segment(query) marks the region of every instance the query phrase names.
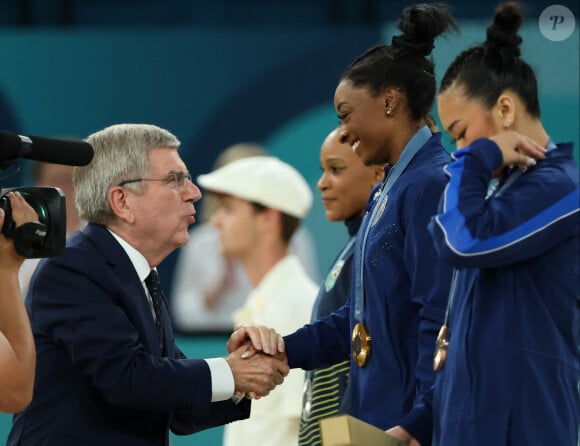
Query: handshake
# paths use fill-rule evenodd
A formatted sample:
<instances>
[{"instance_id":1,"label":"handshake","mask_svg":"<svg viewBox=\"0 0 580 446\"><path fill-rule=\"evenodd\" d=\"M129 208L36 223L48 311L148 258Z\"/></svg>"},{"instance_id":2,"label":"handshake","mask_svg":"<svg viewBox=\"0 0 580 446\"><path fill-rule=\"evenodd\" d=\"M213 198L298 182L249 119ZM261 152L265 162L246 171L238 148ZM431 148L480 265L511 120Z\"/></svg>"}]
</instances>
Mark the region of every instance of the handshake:
<instances>
[{"instance_id":1,"label":"handshake","mask_svg":"<svg viewBox=\"0 0 580 446\"><path fill-rule=\"evenodd\" d=\"M274 330L263 326L241 325L232 334L227 344L229 355L225 358L232 372L234 378L235 392L236 398L245 396L252 399L258 399L269 394L277 385L281 384L289 372L288 362L284 349L284 342L281 336Z\"/></svg>"}]
</instances>

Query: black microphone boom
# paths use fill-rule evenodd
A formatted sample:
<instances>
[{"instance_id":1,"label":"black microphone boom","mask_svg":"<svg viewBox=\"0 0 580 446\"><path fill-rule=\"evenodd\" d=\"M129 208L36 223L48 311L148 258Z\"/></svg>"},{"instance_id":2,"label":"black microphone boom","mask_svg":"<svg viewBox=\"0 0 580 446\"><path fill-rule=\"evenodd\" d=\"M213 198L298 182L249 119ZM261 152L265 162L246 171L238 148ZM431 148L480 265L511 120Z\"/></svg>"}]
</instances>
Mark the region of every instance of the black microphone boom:
<instances>
[{"instance_id":1,"label":"black microphone boom","mask_svg":"<svg viewBox=\"0 0 580 446\"><path fill-rule=\"evenodd\" d=\"M0 131L0 167L3 162L12 160L18 158L23 158L57 164L62 164L76 166L83 166L89 164L93 157L93 148L89 143L78 140L59 139L34 136L26 136L8 132Z\"/></svg>"}]
</instances>

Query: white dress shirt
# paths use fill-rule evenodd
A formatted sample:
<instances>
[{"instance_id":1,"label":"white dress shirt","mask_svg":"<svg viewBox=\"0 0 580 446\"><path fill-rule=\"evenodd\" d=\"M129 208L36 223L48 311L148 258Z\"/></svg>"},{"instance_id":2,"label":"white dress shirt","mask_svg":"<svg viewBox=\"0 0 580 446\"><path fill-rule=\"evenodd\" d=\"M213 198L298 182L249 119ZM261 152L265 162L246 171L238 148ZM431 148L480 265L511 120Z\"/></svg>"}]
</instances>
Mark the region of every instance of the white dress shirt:
<instances>
[{"instance_id":1,"label":"white dress shirt","mask_svg":"<svg viewBox=\"0 0 580 446\"><path fill-rule=\"evenodd\" d=\"M224 358L211 358L205 360L210 370L212 386L212 402L227 400L233 396L234 390L234 380L233 375L229 366ZM155 318L152 301L145 284L145 278L149 275L151 268L148 262L142 254L122 238L109 229L109 231L118 242L126 253L134 267L137 274L141 282L149 302L150 308Z\"/></svg>"}]
</instances>

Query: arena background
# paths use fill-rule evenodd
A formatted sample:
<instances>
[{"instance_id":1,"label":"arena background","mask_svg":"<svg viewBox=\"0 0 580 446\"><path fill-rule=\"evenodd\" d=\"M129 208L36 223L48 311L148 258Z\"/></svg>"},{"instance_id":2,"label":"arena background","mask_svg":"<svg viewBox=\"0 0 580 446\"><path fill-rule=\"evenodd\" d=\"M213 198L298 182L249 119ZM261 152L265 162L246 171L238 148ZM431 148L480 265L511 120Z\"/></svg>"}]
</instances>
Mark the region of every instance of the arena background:
<instances>
[{"instance_id":1,"label":"arena background","mask_svg":"<svg viewBox=\"0 0 580 446\"><path fill-rule=\"evenodd\" d=\"M337 79L353 58L374 44L388 42L395 31L394 22L407 1L342 0L312 1L221 0L209 1L182 0L3 0L0 5L0 129L33 135L82 138L109 125L124 122L152 123L172 131L183 143L181 154L194 176L208 171L219 152L231 143L254 140L265 145L270 152L298 168L307 179L315 195L319 171L318 150L325 135L338 123L332 102ZM539 81L543 120L554 141L575 141L578 161L579 125L579 61L578 2L568 0L557 3L571 9L577 22L573 34L563 41L552 41L541 32L539 18L542 11L555 3L543 1L528 2L527 20L523 30L523 56L535 68ZM459 51L483 39L496 2L457 2L452 3L462 33L438 40L434 53L437 79ZM343 225L327 223L321 202L317 199L305 223L314 236L320 270L324 273L345 236ZM191 357L207 357L225 354L224 336L178 336L178 344ZM172 437L172 445L221 445L222 428L216 428L188 437ZM29 162L21 161L22 172L14 179L2 182L2 186L31 185ZM170 289L176 252L159 267L166 292ZM0 415L0 443L4 444L10 424L11 415Z\"/></svg>"}]
</instances>

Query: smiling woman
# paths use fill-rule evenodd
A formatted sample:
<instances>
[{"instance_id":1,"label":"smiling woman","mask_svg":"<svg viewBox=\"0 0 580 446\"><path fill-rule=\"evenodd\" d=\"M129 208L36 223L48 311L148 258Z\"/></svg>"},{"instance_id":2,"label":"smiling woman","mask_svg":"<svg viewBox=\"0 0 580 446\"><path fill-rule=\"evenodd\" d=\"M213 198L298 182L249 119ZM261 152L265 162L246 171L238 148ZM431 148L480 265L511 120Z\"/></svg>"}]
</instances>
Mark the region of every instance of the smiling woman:
<instances>
[{"instance_id":1,"label":"smiling woman","mask_svg":"<svg viewBox=\"0 0 580 446\"><path fill-rule=\"evenodd\" d=\"M354 246L353 263L354 284L348 305L285 338L290 367L312 368L336 363L352 351L350 374L352 404L348 409L349 413L389 432L411 444L429 444L431 436L430 403L434 373L430 371L436 332L443 317L451 271L437 256L427 230L428 219L436 212L438 201L446 182L442 167L449 162L449 156L440 141L440 134L432 134L425 122L436 95L433 61L427 58L434 46L434 39L455 24L442 4L421 4L405 8L399 23L401 34L393 37L392 44L374 47L360 56L347 68L336 89L334 101L340 124L337 135L366 165L391 164L391 169L370 202ZM331 193L322 189L328 216L339 215Z\"/></svg>"},{"instance_id":2,"label":"smiling woman","mask_svg":"<svg viewBox=\"0 0 580 446\"><path fill-rule=\"evenodd\" d=\"M427 57L434 47L434 39L449 28L455 28L455 23L441 6L418 5L414 9L407 8L398 26L404 34L393 37L391 45L382 45L372 48L359 57L350 65L342 76L335 93L334 101L340 123L341 141L347 142L362 159L365 164L395 164L404 147L414 134L425 124L434 100L435 90L434 63Z\"/></svg>"}]
</instances>

